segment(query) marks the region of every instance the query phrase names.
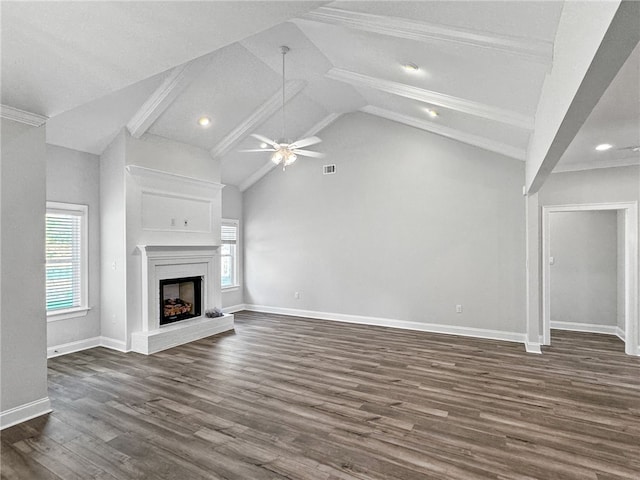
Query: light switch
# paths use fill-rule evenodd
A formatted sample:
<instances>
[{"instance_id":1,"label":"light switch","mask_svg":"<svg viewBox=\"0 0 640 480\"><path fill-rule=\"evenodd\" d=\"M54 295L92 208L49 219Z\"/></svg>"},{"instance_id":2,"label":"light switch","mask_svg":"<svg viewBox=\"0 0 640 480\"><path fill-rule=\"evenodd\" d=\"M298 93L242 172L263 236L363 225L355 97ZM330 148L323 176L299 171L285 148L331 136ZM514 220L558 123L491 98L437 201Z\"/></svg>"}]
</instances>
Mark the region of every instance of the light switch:
<instances>
[{"instance_id":1,"label":"light switch","mask_svg":"<svg viewBox=\"0 0 640 480\"><path fill-rule=\"evenodd\" d=\"M552 256L550 256L549 259L549 263L550 265L554 265L555 261L555 258Z\"/></svg>"}]
</instances>

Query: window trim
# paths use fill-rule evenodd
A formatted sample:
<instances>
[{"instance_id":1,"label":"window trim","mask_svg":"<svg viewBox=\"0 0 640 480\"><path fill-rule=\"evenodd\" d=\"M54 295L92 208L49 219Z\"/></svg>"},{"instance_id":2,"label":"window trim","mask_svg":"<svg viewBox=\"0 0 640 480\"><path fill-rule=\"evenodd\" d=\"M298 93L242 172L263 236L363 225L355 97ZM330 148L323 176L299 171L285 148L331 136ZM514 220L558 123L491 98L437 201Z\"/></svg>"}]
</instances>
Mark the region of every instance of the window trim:
<instances>
[{"instance_id":1,"label":"window trim","mask_svg":"<svg viewBox=\"0 0 640 480\"><path fill-rule=\"evenodd\" d=\"M47 322L62 320L86 316L90 308L88 305L88 217L88 205L48 201L46 203L46 213L77 214L80 218L80 246L81 250L80 255L81 259L80 266L80 298L81 302L80 306L70 308L46 311Z\"/></svg>"},{"instance_id":2,"label":"window trim","mask_svg":"<svg viewBox=\"0 0 640 480\"><path fill-rule=\"evenodd\" d=\"M236 291L240 289L242 285L241 271L240 266L240 250L241 244L240 237L240 221L237 219L222 218L221 221L220 228L225 225L231 225L236 227L236 253L234 257L234 279L235 283L233 285L225 286L221 286L221 290L223 293ZM222 239L219 245L223 245ZM219 257L222 257L221 253Z\"/></svg>"}]
</instances>

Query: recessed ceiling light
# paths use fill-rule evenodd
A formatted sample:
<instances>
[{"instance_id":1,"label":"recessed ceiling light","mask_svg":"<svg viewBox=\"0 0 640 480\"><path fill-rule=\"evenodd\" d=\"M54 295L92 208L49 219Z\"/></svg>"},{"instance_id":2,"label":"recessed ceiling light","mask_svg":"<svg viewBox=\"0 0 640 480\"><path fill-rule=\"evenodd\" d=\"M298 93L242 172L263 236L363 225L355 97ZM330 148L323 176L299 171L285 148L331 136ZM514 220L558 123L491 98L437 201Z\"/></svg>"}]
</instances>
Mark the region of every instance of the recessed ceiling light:
<instances>
[{"instance_id":1,"label":"recessed ceiling light","mask_svg":"<svg viewBox=\"0 0 640 480\"><path fill-rule=\"evenodd\" d=\"M197 121L200 126L205 127L209 126L211 124L211 120L210 118L206 116L202 116Z\"/></svg>"},{"instance_id":2,"label":"recessed ceiling light","mask_svg":"<svg viewBox=\"0 0 640 480\"><path fill-rule=\"evenodd\" d=\"M416 64L412 63L404 63L403 66L404 70L411 73L416 72L420 69L419 68Z\"/></svg>"},{"instance_id":3,"label":"recessed ceiling light","mask_svg":"<svg viewBox=\"0 0 640 480\"><path fill-rule=\"evenodd\" d=\"M260 144L260 148L264 149L267 148L268 145L267 144L263 142L263 143Z\"/></svg>"},{"instance_id":4,"label":"recessed ceiling light","mask_svg":"<svg viewBox=\"0 0 640 480\"><path fill-rule=\"evenodd\" d=\"M608 150L612 148L612 146L611 144L603 143L605 144L600 144L595 147L595 150L600 151L604 151Z\"/></svg>"},{"instance_id":5,"label":"recessed ceiling light","mask_svg":"<svg viewBox=\"0 0 640 480\"><path fill-rule=\"evenodd\" d=\"M426 111L430 117L435 118L439 116L438 112L432 109L428 108L427 107Z\"/></svg>"}]
</instances>

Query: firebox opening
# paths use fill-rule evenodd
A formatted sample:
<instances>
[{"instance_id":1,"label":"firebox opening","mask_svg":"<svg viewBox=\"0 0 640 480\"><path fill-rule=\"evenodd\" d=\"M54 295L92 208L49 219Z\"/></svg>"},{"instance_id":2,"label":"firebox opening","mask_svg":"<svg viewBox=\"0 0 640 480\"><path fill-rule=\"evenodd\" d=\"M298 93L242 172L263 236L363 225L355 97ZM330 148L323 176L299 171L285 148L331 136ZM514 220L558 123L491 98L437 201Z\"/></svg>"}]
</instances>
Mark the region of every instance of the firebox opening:
<instances>
[{"instance_id":1,"label":"firebox opening","mask_svg":"<svg viewBox=\"0 0 640 480\"><path fill-rule=\"evenodd\" d=\"M202 277L194 277L160 280L160 326L178 321L200 316L202 312Z\"/></svg>"}]
</instances>

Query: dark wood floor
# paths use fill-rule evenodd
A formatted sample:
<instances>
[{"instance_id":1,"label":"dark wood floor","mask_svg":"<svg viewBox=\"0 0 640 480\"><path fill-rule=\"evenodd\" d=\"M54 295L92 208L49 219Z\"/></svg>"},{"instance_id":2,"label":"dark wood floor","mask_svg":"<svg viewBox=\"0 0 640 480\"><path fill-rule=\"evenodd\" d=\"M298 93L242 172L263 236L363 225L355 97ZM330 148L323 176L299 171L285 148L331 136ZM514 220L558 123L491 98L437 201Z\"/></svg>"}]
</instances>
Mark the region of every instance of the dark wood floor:
<instances>
[{"instance_id":1,"label":"dark wood floor","mask_svg":"<svg viewBox=\"0 0 640 480\"><path fill-rule=\"evenodd\" d=\"M54 413L2 431L2 479L284 479L544 479L640 479L640 358L624 356L622 342L611 336L554 331L553 344L542 356L526 354L519 344L251 313L236 314L236 332L209 338L147 357L98 348L49 360L50 395Z\"/></svg>"}]
</instances>

